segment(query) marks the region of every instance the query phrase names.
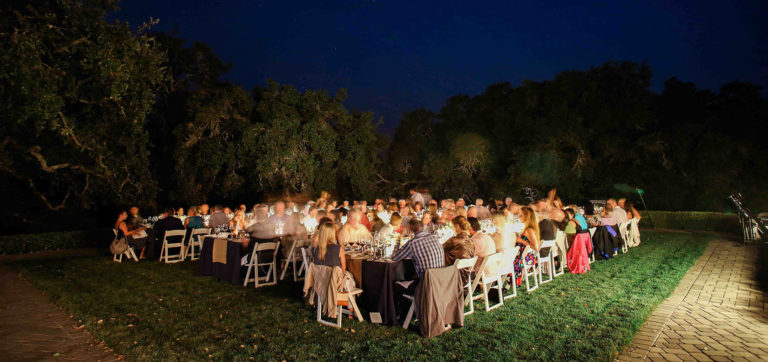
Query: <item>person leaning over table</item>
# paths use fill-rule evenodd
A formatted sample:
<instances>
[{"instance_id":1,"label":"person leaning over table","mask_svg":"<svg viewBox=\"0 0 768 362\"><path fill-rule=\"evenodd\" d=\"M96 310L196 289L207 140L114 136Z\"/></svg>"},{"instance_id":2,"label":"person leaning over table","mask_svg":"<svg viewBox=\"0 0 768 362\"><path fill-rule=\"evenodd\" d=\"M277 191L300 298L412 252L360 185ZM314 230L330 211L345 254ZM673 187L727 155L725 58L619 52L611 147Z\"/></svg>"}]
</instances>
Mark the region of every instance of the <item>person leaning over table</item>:
<instances>
[{"instance_id":1,"label":"person leaning over table","mask_svg":"<svg viewBox=\"0 0 768 362\"><path fill-rule=\"evenodd\" d=\"M409 220L408 227L414 235L413 239L395 251L391 258L394 261L400 261L406 259L412 259L416 273L419 279L423 277L426 269L441 268L445 266L445 255L444 250L436 236L423 230L422 225L418 220ZM406 288L397 283L394 286L396 294L406 294L413 295L418 283L414 281Z\"/></svg>"}]
</instances>

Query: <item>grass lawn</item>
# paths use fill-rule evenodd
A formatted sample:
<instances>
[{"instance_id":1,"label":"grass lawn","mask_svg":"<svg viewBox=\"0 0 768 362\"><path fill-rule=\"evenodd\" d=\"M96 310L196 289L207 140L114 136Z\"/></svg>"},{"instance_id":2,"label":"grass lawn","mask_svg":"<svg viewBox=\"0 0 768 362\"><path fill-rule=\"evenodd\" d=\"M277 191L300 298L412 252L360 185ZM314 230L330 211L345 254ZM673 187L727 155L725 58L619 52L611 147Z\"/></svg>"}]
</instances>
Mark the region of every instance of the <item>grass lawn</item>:
<instances>
[{"instance_id":1,"label":"grass lawn","mask_svg":"<svg viewBox=\"0 0 768 362\"><path fill-rule=\"evenodd\" d=\"M285 283L257 290L193 275L196 263L188 262L173 265L145 262L116 264L106 257L96 257L20 262L12 265L26 278L83 323L94 336L130 360L199 360L204 359L247 360L251 357L261 360L352 359L380 360L431 359L534 359L609 360L625 347L655 306L667 297L713 237L701 234L645 232L642 245L614 259L593 264L593 270L584 275L565 274L528 295L524 291L500 308L487 313L482 310L482 302L476 303L476 312L465 319L465 327L453 330L432 339L424 339L417 332L344 319L344 331L320 325L314 321L314 309L302 303L299 284Z\"/></svg>"}]
</instances>

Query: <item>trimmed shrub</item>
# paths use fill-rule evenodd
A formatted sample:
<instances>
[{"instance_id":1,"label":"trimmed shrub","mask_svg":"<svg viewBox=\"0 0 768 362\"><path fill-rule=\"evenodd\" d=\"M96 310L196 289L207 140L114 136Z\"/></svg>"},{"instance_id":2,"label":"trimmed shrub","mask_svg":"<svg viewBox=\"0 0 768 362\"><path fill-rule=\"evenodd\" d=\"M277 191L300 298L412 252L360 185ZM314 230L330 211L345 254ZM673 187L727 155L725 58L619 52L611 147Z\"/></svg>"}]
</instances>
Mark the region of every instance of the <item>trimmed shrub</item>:
<instances>
[{"instance_id":1,"label":"trimmed shrub","mask_svg":"<svg viewBox=\"0 0 768 362\"><path fill-rule=\"evenodd\" d=\"M728 233L741 233L738 216L734 214L730 214L714 212L672 211L640 211L643 218L639 225L644 228L663 229L670 229L696 231L710 231Z\"/></svg>"},{"instance_id":2,"label":"trimmed shrub","mask_svg":"<svg viewBox=\"0 0 768 362\"><path fill-rule=\"evenodd\" d=\"M70 231L12 235L0 236L0 254L17 254L34 252L47 250L68 249L90 247L99 247L104 248L108 247L110 242L114 239L114 235L110 229L96 229L94 230Z\"/></svg>"}]
</instances>

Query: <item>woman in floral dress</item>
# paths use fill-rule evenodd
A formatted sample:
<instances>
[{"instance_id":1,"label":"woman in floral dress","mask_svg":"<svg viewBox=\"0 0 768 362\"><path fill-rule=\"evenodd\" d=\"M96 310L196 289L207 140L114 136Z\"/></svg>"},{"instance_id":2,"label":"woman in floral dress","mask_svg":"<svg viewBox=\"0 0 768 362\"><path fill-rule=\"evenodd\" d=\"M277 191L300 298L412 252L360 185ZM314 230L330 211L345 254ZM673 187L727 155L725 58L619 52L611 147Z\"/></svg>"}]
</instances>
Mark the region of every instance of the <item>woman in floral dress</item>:
<instances>
[{"instance_id":1,"label":"woman in floral dress","mask_svg":"<svg viewBox=\"0 0 768 362\"><path fill-rule=\"evenodd\" d=\"M540 245L539 244L540 233L535 213L530 207L523 207L521 210L521 220L525 225L523 231L517 239L516 245L520 247L518 254L515 259L514 266L515 278L515 282L519 287L521 284L525 265L536 265L538 262L536 255ZM526 246L530 247L525 255L522 255L526 249Z\"/></svg>"}]
</instances>

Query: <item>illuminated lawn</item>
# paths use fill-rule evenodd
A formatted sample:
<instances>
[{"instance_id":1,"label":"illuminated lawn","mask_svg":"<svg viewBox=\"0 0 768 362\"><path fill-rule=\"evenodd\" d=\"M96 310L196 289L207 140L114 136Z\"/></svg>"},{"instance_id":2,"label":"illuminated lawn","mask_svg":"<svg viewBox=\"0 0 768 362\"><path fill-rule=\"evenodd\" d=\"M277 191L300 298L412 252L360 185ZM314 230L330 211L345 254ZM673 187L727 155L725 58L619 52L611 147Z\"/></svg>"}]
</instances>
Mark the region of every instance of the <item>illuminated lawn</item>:
<instances>
[{"instance_id":1,"label":"illuminated lawn","mask_svg":"<svg viewBox=\"0 0 768 362\"><path fill-rule=\"evenodd\" d=\"M584 275L565 275L529 294L522 292L499 309L485 313L479 301L475 306L478 311L466 318L464 328L454 330L432 339L425 339L415 332L344 319L344 331L320 325L314 321L314 310L302 303L299 284L285 283L256 290L194 275L195 262L172 265L145 262L116 264L106 257L79 258L21 262L12 266L82 323L97 338L130 360L201 360L211 358L225 360L267 359L273 360L340 359L398 360L409 359L548 359L609 360L628 344L646 317L674 288L713 237L699 234L646 232L641 246L612 260L595 262L592 271Z\"/></svg>"}]
</instances>

